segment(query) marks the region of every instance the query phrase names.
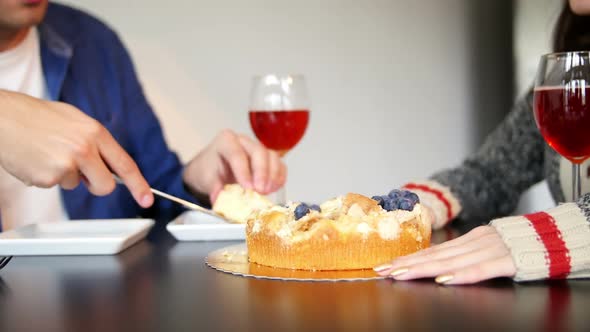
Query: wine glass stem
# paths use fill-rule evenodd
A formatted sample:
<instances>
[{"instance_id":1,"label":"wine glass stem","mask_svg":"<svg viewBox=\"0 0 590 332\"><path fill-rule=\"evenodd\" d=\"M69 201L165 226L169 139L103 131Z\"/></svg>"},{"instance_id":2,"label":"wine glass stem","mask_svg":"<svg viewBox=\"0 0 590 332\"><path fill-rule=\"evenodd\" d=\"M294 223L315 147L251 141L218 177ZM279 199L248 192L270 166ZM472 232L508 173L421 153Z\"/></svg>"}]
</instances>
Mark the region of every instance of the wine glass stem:
<instances>
[{"instance_id":1,"label":"wine glass stem","mask_svg":"<svg viewBox=\"0 0 590 332\"><path fill-rule=\"evenodd\" d=\"M572 163L572 194L573 202L577 202L581 195L581 181L580 168L580 164L578 163Z\"/></svg>"}]
</instances>

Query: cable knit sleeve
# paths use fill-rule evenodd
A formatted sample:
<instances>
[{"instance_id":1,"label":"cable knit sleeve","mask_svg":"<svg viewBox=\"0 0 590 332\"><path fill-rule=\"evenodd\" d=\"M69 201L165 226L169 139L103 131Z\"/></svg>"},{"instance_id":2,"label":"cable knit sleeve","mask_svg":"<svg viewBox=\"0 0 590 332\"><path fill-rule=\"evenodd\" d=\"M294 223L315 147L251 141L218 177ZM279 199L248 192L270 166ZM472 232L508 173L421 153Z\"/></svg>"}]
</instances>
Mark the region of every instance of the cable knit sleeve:
<instances>
[{"instance_id":1,"label":"cable knit sleeve","mask_svg":"<svg viewBox=\"0 0 590 332\"><path fill-rule=\"evenodd\" d=\"M531 186L543 179L544 155L545 143L535 124L532 108L532 91L516 103L511 111L503 121L486 139L484 143L476 153L466 159L459 167L442 171L433 175L429 181L419 181L408 184L404 187L414 190L427 205L443 206L447 209L433 208L438 217L434 228L440 228L456 217L468 220L490 220L497 217L509 215L516 208L521 194Z\"/></svg>"},{"instance_id":2,"label":"cable knit sleeve","mask_svg":"<svg viewBox=\"0 0 590 332\"><path fill-rule=\"evenodd\" d=\"M565 203L544 212L538 212L522 216L508 217L494 220L489 224L498 231L509 250L517 268L517 272L514 278L517 281L525 281L542 279L579 278L590 278L590 192L581 198L577 203Z\"/></svg>"}]
</instances>

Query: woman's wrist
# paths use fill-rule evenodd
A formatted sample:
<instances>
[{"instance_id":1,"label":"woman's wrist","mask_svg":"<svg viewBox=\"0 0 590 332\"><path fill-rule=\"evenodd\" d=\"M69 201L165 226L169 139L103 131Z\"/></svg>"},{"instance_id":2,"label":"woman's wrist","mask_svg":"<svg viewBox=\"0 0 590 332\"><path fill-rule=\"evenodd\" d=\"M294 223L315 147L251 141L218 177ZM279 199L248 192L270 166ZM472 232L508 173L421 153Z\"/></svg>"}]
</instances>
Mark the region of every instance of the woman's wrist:
<instances>
[{"instance_id":1,"label":"woman's wrist","mask_svg":"<svg viewBox=\"0 0 590 332\"><path fill-rule=\"evenodd\" d=\"M414 192L420 197L420 202L431 210L434 215L432 227L436 229L442 228L452 220L457 217L461 210L461 205L457 198L453 195L448 187L442 185L435 181L416 181L404 185L403 188Z\"/></svg>"},{"instance_id":2,"label":"woman's wrist","mask_svg":"<svg viewBox=\"0 0 590 332\"><path fill-rule=\"evenodd\" d=\"M580 277L590 277L590 226L585 216L577 204L573 203L566 203L545 211L520 216L508 217L494 220L489 224L496 229L509 249L517 269L514 279L518 281L536 280L549 278L554 279Z\"/></svg>"}]
</instances>

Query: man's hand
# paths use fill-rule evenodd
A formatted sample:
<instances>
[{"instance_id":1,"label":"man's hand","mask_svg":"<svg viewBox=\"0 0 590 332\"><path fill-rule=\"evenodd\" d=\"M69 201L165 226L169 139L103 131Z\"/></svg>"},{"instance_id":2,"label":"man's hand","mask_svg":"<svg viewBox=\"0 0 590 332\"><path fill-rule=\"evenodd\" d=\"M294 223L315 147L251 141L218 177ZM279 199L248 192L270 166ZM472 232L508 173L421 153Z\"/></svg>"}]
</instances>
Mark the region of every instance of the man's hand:
<instances>
[{"instance_id":1,"label":"man's hand","mask_svg":"<svg viewBox=\"0 0 590 332\"><path fill-rule=\"evenodd\" d=\"M217 135L215 139L192 160L186 166L183 176L185 184L196 194L207 194L213 203L225 184L238 183L246 188L254 190L262 194L266 194L276 191L285 183L287 172L286 167L277 153L267 148L245 136L237 134L230 130L224 130Z\"/></svg>"},{"instance_id":2,"label":"man's hand","mask_svg":"<svg viewBox=\"0 0 590 332\"><path fill-rule=\"evenodd\" d=\"M17 93L0 90L0 165L8 172L26 184L46 188L58 185L66 189L72 189L78 186L81 179L85 182L90 192L96 195L106 195L112 192L115 186L111 170L121 178L141 207L149 207L153 202L153 196L150 191L149 186L132 159L101 124L86 115L76 108L68 104L41 100Z\"/></svg>"}]
</instances>

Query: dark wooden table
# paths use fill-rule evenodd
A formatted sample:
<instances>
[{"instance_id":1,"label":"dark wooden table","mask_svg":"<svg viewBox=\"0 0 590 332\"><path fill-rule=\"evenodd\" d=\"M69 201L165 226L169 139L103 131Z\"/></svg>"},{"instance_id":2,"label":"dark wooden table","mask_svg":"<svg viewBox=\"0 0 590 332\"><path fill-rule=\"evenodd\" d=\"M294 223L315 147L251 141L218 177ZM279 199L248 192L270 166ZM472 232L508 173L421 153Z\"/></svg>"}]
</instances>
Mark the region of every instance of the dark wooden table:
<instances>
[{"instance_id":1,"label":"dark wooden table","mask_svg":"<svg viewBox=\"0 0 590 332\"><path fill-rule=\"evenodd\" d=\"M394 282L387 280L360 282L291 282L250 279L221 273L208 268L203 261L208 252L236 242L175 242L167 232L155 231L150 237L116 256L66 257L16 257L0 273L0 331L121 331L274 330L278 331L339 330L371 331L381 329L396 331L416 330L455 331L467 330L490 331L590 331L590 281L563 281L516 284L505 278L473 286L461 287L438 286L430 280L417 282ZM437 242L456 235L447 230L434 234Z\"/></svg>"}]
</instances>

